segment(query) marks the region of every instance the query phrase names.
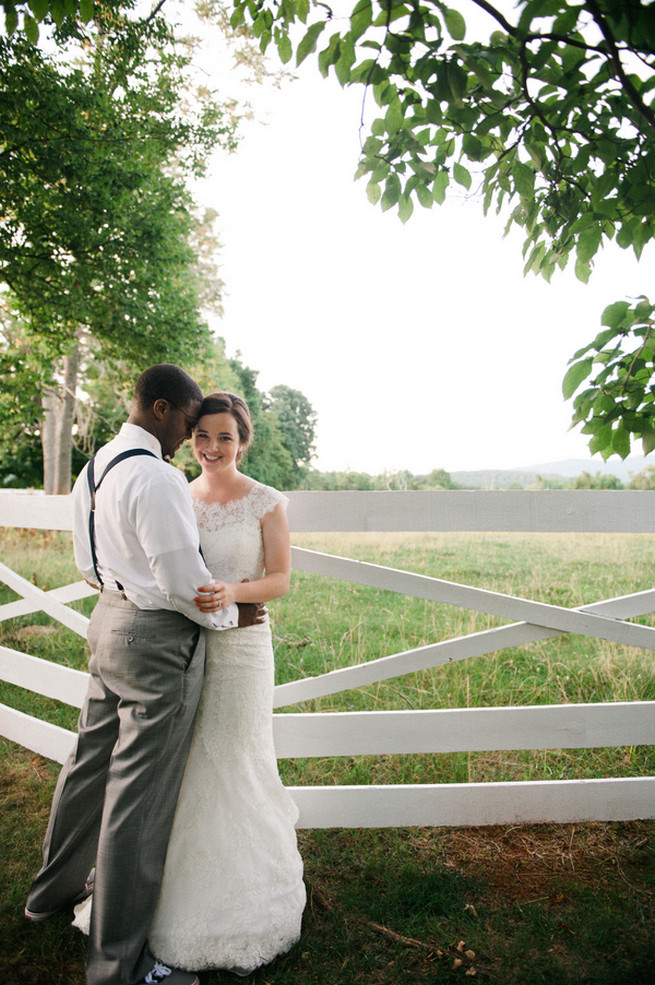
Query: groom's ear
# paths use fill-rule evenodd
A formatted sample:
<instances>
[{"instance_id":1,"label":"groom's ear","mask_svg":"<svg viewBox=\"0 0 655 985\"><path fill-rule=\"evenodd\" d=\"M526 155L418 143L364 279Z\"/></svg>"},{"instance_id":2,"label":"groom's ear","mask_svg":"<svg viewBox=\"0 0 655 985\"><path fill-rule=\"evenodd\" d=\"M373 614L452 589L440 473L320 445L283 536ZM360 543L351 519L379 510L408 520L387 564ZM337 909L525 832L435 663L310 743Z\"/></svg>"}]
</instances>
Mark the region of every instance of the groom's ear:
<instances>
[{"instance_id":1,"label":"groom's ear","mask_svg":"<svg viewBox=\"0 0 655 985\"><path fill-rule=\"evenodd\" d=\"M171 406L165 398L159 398L152 404L152 414L159 420L163 420L170 412Z\"/></svg>"}]
</instances>

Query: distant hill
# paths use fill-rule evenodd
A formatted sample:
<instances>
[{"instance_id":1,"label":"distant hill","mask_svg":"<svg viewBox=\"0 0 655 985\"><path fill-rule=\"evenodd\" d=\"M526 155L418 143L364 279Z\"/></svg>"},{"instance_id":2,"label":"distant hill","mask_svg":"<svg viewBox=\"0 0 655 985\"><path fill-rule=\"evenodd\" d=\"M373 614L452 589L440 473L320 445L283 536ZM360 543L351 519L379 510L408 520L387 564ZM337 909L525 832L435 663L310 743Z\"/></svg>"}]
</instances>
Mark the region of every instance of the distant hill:
<instances>
[{"instance_id":1,"label":"distant hill","mask_svg":"<svg viewBox=\"0 0 655 985\"><path fill-rule=\"evenodd\" d=\"M631 476L643 471L648 465L655 465L655 457L648 459L642 456L633 456L623 461L618 459L605 462L601 459L575 459L525 466L507 470L473 470L450 472L452 480L459 485L487 489L506 489L515 484L523 488L537 484L538 476L551 480L565 480L576 477L585 471L592 475L598 473L615 475L624 483L630 481Z\"/></svg>"},{"instance_id":2,"label":"distant hill","mask_svg":"<svg viewBox=\"0 0 655 985\"><path fill-rule=\"evenodd\" d=\"M597 473L614 475L626 482L630 480L631 476L637 474L650 465L655 465L655 457L633 456L623 460L614 457L605 463L600 457L592 459L575 459L528 466L520 470L542 475L548 474L569 477L576 477L585 471L593 475Z\"/></svg>"}]
</instances>

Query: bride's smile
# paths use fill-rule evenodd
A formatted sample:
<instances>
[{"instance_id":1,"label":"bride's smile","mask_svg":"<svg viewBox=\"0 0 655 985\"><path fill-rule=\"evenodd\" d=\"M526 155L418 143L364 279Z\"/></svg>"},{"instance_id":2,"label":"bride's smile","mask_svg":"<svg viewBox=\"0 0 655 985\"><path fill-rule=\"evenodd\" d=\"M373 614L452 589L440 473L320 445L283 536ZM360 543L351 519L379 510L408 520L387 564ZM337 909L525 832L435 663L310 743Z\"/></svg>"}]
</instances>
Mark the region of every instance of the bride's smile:
<instances>
[{"instance_id":1,"label":"bride's smile","mask_svg":"<svg viewBox=\"0 0 655 985\"><path fill-rule=\"evenodd\" d=\"M242 449L237 424L232 414L228 413L207 414L201 419L194 433L193 448L194 456L204 470L211 472L227 470L235 473Z\"/></svg>"}]
</instances>

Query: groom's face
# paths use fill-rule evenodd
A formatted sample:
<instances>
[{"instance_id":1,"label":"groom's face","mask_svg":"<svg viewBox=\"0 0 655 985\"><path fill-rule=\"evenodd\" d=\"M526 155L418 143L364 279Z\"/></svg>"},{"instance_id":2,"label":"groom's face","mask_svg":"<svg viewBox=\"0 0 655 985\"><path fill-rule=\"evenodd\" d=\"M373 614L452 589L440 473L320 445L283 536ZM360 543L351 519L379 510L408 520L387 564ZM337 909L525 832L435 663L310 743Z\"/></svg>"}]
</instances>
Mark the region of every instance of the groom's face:
<instances>
[{"instance_id":1,"label":"groom's face","mask_svg":"<svg viewBox=\"0 0 655 985\"><path fill-rule=\"evenodd\" d=\"M163 457L172 459L176 452L185 440L190 438L197 421L201 406L201 401L195 399L179 409L167 400L168 412L164 418L158 435L162 448Z\"/></svg>"}]
</instances>

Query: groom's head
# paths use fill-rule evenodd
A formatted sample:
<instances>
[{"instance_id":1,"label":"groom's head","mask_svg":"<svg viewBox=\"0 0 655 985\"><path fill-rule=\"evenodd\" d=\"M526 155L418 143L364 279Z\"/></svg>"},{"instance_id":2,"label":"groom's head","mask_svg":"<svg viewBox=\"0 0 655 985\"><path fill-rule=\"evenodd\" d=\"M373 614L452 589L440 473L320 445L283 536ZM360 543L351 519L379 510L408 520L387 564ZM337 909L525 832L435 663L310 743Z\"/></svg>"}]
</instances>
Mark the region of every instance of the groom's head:
<instances>
[{"instance_id":1,"label":"groom's head","mask_svg":"<svg viewBox=\"0 0 655 985\"><path fill-rule=\"evenodd\" d=\"M190 437L198 417L202 400L202 393L197 383L184 370L173 364L158 364L147 369L139 378L135 386L133 408L128 420L150 432L159 440L164 458L171 458L186 438Z\"/></svg>"}]
</instances>

